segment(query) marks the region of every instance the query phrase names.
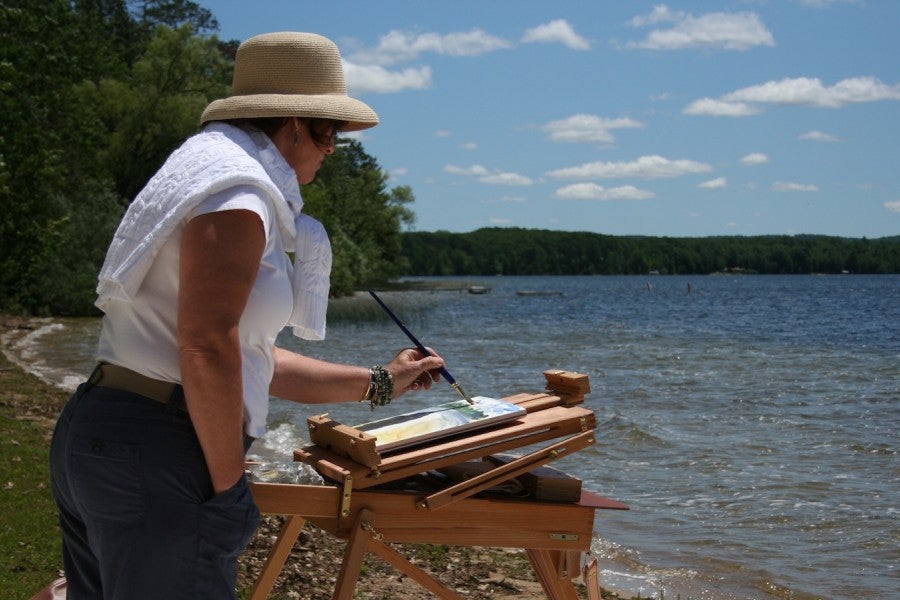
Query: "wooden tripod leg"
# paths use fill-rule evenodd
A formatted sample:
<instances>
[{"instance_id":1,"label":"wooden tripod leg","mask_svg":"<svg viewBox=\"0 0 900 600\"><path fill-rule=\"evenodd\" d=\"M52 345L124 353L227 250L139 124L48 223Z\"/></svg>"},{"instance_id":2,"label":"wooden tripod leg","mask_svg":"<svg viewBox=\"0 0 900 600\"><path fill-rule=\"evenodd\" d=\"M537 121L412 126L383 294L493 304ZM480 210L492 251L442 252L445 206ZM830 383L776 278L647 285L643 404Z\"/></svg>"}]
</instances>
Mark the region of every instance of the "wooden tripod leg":
<instances>
[{"instance_id":1,"label":"wooden tripod leg","mask_svg":"<svg viewBox=\"0 0 900 600\"><path fill-rule=\"evenodd\" d=\"M573 583L568 577L561 575L559 568L559 554L547 550L527 549L526 553L542 586L545 594L549 600L579 600Z\"/></svg>"},{"instance_id":2,"label":"wooden tripod leg","mask_svg":"<svg viewBox=\"0 0 900 600\"><path fill-rule=\"evenodd\" d=\"M596 557L589 557L583 569L583 577L584 583L587 589L587 596L588 600L601 600L601 590L599 578L599 567Z\"/></svg>"},{"instance_id":3,"label":"wooden tripod leg","mask_svg":"<svg viewBox=\"0 0 900 600\"><path fill-rule=\"evenodd\" d=\"M364 508L359 511L352 527L345 550L343 561L333 595L333 600L352 600L363 562L373 535L367 529L372 529L369 522L372 514L370 510Z\"/></svg>"},{"instance_id":4,"label":"wooden tripod leg","mask_svg":"<svg viewBox=\"0 0 900 600\"><path fill-rule=\"evenodd\" d=\"M461 596L443 583L430 575L420 568L412 563L404 556L383 542L374 542L371 546L372 551L399 571L405 574L436 596L445 600L464 600Z\"/></svg>"},{"instance_id":5,"label":"wooden tripod leg","mask_svg":"<svg viewBox=\"0 0 900 600\"><path fill-rule=\"evenodd\" d=\"M281 530L273 547L270 551L263 567L251 591L251 600L265 600L268 596L292 549L306 520L299 515L291 515Z\"/></svg>"}]
</instances>

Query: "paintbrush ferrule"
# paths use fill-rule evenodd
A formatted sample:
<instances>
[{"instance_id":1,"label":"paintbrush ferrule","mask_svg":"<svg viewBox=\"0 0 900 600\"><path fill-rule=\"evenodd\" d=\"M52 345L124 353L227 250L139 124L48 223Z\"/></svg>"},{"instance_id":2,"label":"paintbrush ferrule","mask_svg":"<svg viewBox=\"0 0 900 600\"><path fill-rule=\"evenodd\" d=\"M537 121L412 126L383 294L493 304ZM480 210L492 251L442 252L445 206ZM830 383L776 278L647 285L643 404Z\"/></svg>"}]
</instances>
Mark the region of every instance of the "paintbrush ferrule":
<instances>
[{"instance_id":1,"label":"paintbrush ferrule","mask_svg":"<svg viewBox=\"0 0 900 600\"><path fill-rule=\"evenodd\" d=\"M462 397L468 404L473 405L474 401L464 392L459 384L454 382L451 385Z\"/></svg>"}]
</instances>

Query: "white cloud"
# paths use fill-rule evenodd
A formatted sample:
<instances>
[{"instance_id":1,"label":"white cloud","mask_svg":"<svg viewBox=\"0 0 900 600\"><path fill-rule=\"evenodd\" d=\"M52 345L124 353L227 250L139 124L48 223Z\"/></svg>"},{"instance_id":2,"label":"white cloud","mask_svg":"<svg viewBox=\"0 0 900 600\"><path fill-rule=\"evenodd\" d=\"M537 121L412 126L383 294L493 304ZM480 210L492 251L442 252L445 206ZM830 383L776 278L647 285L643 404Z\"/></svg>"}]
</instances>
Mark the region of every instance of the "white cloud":
<instances>
[{"instance_id":1,"label":"white cloud","mask_svg":"<svg viewBox=\"0 0 900 600\"><path fill-rule=\"evenodd\" d=\"M707 98L703 98L693 102L684 109L682 113L692 115L721 116L739 117L750 116L758 114L761 111L755 107L745 103L729 102Z\"/></svg>"},{"instance_id":2,"label":"white cloud","mask_svg":"<svg viewBox=\"0 0 900 600\"><path fill-rule=\"evenodd\" d=\"M723 189L727 187L727 179L724 177L720 177L711 180L700 183L697 187L701 189L707 189L712 190L719 189Z\"/></svg>"},{"instance_id":3,"label":"white cloud","mask_svg":"<svg viewBox=\"0 0 900 600\"><path fill-rule=\"evenodd\" d=\"M900 213L900 200L896 200L894 201L888 201L884 203L884 206L887 210Z\"/></svg>"},{"instance_id":4,"label":"white cloud","mask_svg":"<svg viewBox=\"0 0 900 600\"><path fill-rule=\"evenodd\" d=\"M729 101L838 108L849 104L885 100L900 100L900 85L890 86L873 77L859 77L844 79L830 87L825 86L818 78L799 77L801 78L787 78L741 89L726 95L723 100Z\"/></svg>"},{"instance_id":5,"label":"white cloud","mask_svg":"<svg viewBox=\"0 0 900 600\"><path fill-rule=\"evenodd\" d=\"M560 142L613 143L615 139L610 130L626 128L643 128L644 124L628 118L607 119L585 114L577 114L562 120L552 121L541 128L549 134L552 141Z\"/></svg>"},{"instance_id":6,"label":"white cloud","mask_svg":"<svg viewBox=\"0 0 900 600\"><path fill-rule=\"evenodd\" d=\"M527 177L516 173L508 172L495 172L482 177L479 177L478 180L483 183L497 185L522 186L532 185L533 181Z\"/></svg>"},{"instance_id":7,"label":"white cloud","mask_svg":"<svg viewBox=\"0 0 900 600\"><path fill-rule=\"evenodd\" d=\"M456 32L447 34L429 33L416 33L393 30L382 36L377 47L373 49L364 49L354 53L352 57L354 61L361 63L387 65L415 60L425 53L431 53L449 56L478 56L499 50L511 48L512 44L506 40L492 35L480 29L474 29L467 32Z\"/></svg>"},{"instance_id":8,"label":"white cloud","mask_svg":"<svg viewBox=\"0 0 900 600\"><path fill-rule=\"evenodd\" d=\"M473 142L468 142L461 145L461 148L467 150L476 150L478 147L477 143Z\"/></svg>"},{"instance_id":9,"label":"white cloud","mask_svg":"<svg viewBox=\"0 0 900 600\"><path fill-rule=\"evenodd\" d=\"M776 182L773 186L773 191L784 192L814 192L819 191L818 185L810 184L805 184L790 182Z\"/></svg>"},{"instance_id":10,"label":"white cloud","mask_svg":"<svg viewBox=\"0 0 900 600\"><path fill-rule=\"evenodd\" d=\"M390 71L381 66L373 65L362 66L344 60L344 70L348 88L353 93L357 94L373 92L378 93L390 93L408 90L417 90L426 89L431 86L431 70L428 66L417 68L408 68L401 71Z\"/></svg>"},{"instance_id":11,"label":"white cloud","mask_svg":"<svg viewBox=\"0 0 900 600\"><path fill-rule=\"evenodd\" d=\"M589 42L584 38L578 35L567 21L563 19L557 19L545 24L529 29L524 33L521 41L524 43L532 43L536 42L545 43L560 43L574 50L589 50L591 46Z\"/></svg>"},{"instance_id":12,"label":"white cloud","mask_svg":"<svg viewBox=\"0 0 900 600\"><path fill-rule=\"evenodd\" d=\"M486 175L488 171L486 168L480 165L474 165L470 167L460 167L453 165L446 165L443 170L447 173L458 175L477 177Z\"/></svg>"},{"instance_id":13,"label":"white cloud","mask_svg":"<svg viewBox=\"0 0 900 600\"><path fill-rule=\"evenodd\" d=\"M667 5L656 5L649 15L644 16L640 15L632 18L628 23L633 27L638 28L665 22L676 22L684 19L687 14L682 11L672 11Z\"/></svg>"},{"instance_id":14,"label":"white cloud","mask_svg":"<svg viewBox=\"0 0 900 600\"><path fill-rule=\"evenodd\" d=\"M764 164L769 162L768 156L762 153L751 153L741 158L740 162L745 165L755 165Z\"/></svg>"},{"instance_id":15,"label":"white cloud","mask_svg":"<svg viewBox=\"0 0 900 600\"><path fill-rule=\"evenodd\" d=\"M557 189L554 194L555 198L566 200L595 200L600 201L623 200L644 200L656 197L653 192L639 189L631 185L612 188L605 188L593 183L577 183Z\"/></svg>"},{"instance_id":16,"label":"white cloud","mask_svg":"<svg viewBox=\"0 0 900 600\"><path fill-rule=\"evenodd\" d=\"M367 137L367 133L364 129L363 131L341 132L340 137L352 139L362 142L369 138Z\"/></svg>"},{"instance_id":17,"label":"white cloud","mask_svg":"<svg viewBox=\"0 0 900 600\"><path fill-rule=\"evenodd\" d=\"M705 14L697 17L681 11L671 11L665 4L654 8L650 15L634 17L629 23L637 28L664 23L673 23L670 29L658 29L651 31L643 41L628 43L627 47L660 50L674 50L687 48L708 47L730 50L746 50L756 46L775 46L774 38L756 14L747 12L731 13L718 12Z\"/></svg>"},{"instance_id":18,"label":"white cloud","mask_svg":"<svg viewBox=\"0 0 900 600\"><path fill-rule=\"evenodd\" d=\"M579 166L555 170L547 173L549 177L561 179L572 179L577 178L586 179L639 178L648 179L677 177L688 174L709 172L713 169L707 164L685 159L672 160L656 155L639 157L636 161L626 162L605 162L601 161L583 164Z\"/></svg>"},{"instance_id":19,"label":"white cloud","mask_svg":"<svg viewBox=\"0 0 900 600\"><path fill-rule=\"evenodd\" d=\"M831 108L840 108L850 104L890 100L900 100L900 84L888 85L873 77L859 77L843 79L832 86L826 86L817 78L801 77L797 78L786 78L740 89L716 99L705 98L695 101L682 111L687 114L719 116L745 116L761 111L757 106L767 104Z\"/></svg>"},{"instance_id":20,"label":"white cloud","mask_svg":"<svg viewBox=\"0 0 900 600\"><path fill-rule=\"evenodd\" d=\"M838 142L839 138L829 134L816 130L812 130L800 135L798 139L803 140L823 142Z\"/></svg>"},{"instance_id":21,"label":"white cloud","mask_svg":"<svg viewBox=\"0 0 900 600\"><path fill-rule=\"evenodd\" d=\"M439 130L435 132L435 136L444 138L447 137L452 137L453 135L452 131L446 130Z\"/></svg>"},{"instance_id":22,"label":"white cloud","mask_svg":"<svg viewBox=\"0 0 900 600\"><path fill-rule=\"evenodd\" d=\"M799 0L799 4L813 8L824 8L829 6L833 4L843 3L852 4L857 4L862 0Z\"/></svg>"},{"instance_id":23,"label":"white cloud","mask_svg":"<svg viewBox=\"0 0 900 600\"><path fill-rule=\"evenodd\" d=\"M443 169L446 173L476 178L479 182L488 184L497 185L524 186L534 184L530 178L516 173L496 171L490 171L482 165L475 165L468 167L460 167L452 165L446 165Z\"/></svg>"}]
</instances>

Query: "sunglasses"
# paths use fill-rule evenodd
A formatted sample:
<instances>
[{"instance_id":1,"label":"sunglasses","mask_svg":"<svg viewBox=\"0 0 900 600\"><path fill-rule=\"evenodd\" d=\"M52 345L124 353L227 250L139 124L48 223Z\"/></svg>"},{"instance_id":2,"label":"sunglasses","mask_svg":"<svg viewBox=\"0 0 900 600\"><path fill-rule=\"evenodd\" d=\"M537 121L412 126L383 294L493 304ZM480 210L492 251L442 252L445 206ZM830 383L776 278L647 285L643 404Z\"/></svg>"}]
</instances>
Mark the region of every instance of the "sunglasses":
<instances>
[{"instance_id":1,"label":"sunglasses","mask_svg":"<svg viewBox=\"0 0 900 600\"><path fill-rule=\"evenodd\" d=\"M329 119L311 118L309 121L309 129L314 143L320 146L327 146L331 145L336 146L343 143L347 143L346 139L339 138L338 136L342 127L346 125L346 121L341 121Z\"/></svg>"}]
</instances>

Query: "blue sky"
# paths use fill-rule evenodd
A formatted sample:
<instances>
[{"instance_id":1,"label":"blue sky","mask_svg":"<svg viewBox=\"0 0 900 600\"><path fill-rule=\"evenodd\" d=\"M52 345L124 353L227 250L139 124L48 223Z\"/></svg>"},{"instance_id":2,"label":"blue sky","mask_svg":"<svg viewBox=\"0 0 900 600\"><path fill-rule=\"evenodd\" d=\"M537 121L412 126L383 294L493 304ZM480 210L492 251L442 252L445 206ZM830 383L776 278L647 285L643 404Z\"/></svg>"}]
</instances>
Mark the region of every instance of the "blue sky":
<instances>
[{"instance_id":1,"label":"blue sky","mask_svg":"<svg viewBox=\"0 0 900 600\"><path fill-rule=\"evenodd\" d=\"M900 234L900 6L896 0L581 1L567 2L495 0L413 1L198 0L220 21L219 38L244 40L258 33L289 30L317 32L334 40L342 51L350 94L365 101L378 113L382 124L358 135L366 150L391 176L390 185L410 185L415 196L416 230L465 232L488 226L539 228L624 235L685 236L786 234L820 234L873 238Z\"/></svg>"}]
</instances>

